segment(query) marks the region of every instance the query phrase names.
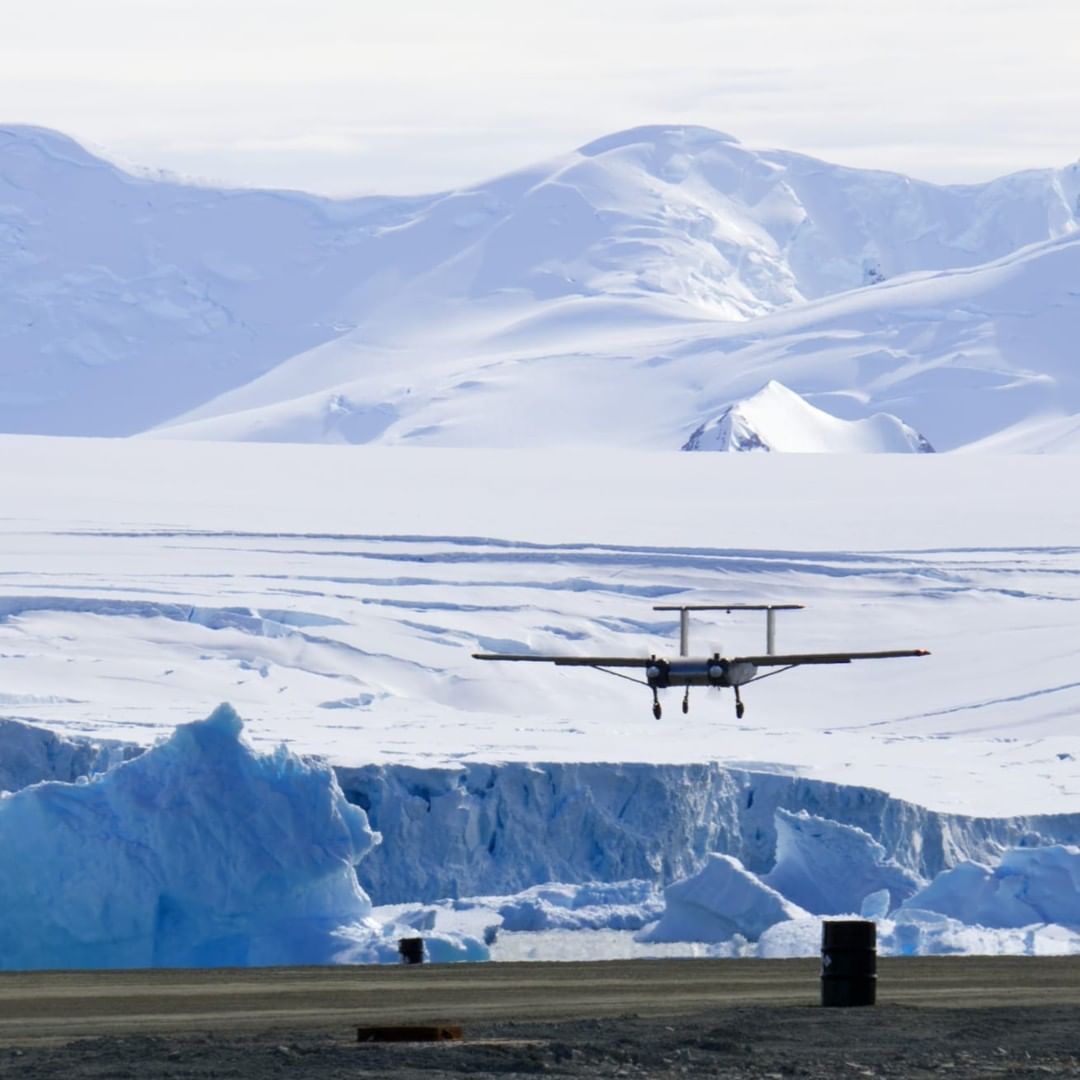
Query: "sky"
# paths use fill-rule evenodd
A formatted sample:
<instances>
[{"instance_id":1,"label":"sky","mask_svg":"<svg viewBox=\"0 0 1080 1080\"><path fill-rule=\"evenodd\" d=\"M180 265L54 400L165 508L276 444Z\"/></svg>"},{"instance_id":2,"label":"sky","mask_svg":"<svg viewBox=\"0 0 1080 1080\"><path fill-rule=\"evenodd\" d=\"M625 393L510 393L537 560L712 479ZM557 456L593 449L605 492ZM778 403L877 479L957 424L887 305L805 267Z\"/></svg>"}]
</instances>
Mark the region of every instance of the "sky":
<instances>
[{"instance_id":1,"label":"sky","mask_svg":"<svg viewBox=\"0 0 1080 1080\"><path fill-rule=\"evenodd\" d=\"M426 192L468 184L561 153L608 132L647 123L701 124L733 134L750 146L791 149L856 166L890 169L941 182L972 182L1024 168L1063 165L1080 158L1080 7L1076 0L687 0L397 0L94 0L8 0L0 43L0 123L30 123L59 129L116 160L226 184L294 187L333 195Z\"/></svg>"}]
</instances>

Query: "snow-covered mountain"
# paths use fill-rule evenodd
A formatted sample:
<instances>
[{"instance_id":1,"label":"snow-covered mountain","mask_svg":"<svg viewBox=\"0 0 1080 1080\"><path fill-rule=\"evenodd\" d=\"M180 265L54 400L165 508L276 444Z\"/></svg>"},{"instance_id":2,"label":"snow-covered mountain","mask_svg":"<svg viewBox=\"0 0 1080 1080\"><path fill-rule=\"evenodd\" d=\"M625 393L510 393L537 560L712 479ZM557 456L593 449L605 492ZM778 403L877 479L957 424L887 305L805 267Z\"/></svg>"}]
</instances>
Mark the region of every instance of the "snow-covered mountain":
<instances>
[{"instance_id":1,"label":"snow-covered mountain","mask_svg":"<svg viewBox=\"0 0 1080 1080\"><path fill-rule=\"evenodd\" d=\"M1078 408L1052 385L1080 300L1067 284L1080 210L1080 166L1023 173L982 185L939 187L892 174L842 168L796 154L748 149L729 136L702 128L641 128L609 136L569 154L463 190L422 197L336 201L288 192L226 191L122 172L52 131L7 126L0 138L0 431L124 435L152 429L180 437L500 446L563 443L678 448L709 413L775 377L847 420L892 411L944 449L994 435L1049 409L1068 416ZM1018 257L1034 261L1020 293L982 266ZM999 350L1024 357L1018 395ZM935 396L961 395L936 412L923 405L928 382ZM922 287L907 289L912 272L924 275Z\"/></svg>"},{"instance_id":2,"label":"snow-covered mountain","mask_svg":"<svg viewBox=\"0 0 1080 1080\"><path fill-rule=\"evenodd\" d=\"M699 427L682 448L687 451L849 453L930 453L934 449L924 437L895 417L887 414L877 414L864 420L844 421L816 408L779 382L772 380L753 396L727 406L722 412Z\"/></svg>"},{"instance_id":3,"label":"snow-covered mountain","mask_svg":"<svg viewBox=\"0 0 1080 1080\"><path fill-rule=\"evenodd\" d=\"M683 446L704 421L774 378L838 419L855 421L885 411L922 433L940 451L1023 431L1025 452L1069 449L1068 427L1080 413L1080 394L1075 343L1080 336L1080 234L1072 234L970 269L914 275L788 307L748 322L684 321L648 324L585 301L569 303L540 326L528 317L515 327L480 330L466 340L421 338L392 348L366 342L359 331L292 359L157 432L168 437L281 441L376 441L393 445L626 447L671 450Z\"/></svg>"}]
</instances>

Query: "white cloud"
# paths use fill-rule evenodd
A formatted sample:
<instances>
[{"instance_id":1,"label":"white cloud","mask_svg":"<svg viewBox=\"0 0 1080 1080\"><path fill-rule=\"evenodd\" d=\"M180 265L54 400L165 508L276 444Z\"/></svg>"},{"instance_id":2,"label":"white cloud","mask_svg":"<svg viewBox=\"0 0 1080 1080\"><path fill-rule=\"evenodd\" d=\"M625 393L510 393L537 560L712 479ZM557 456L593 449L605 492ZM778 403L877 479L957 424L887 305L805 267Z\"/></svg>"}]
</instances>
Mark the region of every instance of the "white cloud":
<instances>
[{"instance_id":1,"label":"white cloud","mask_svg":"<svg viewBox=\"0 0 1080 1080\"><path fill-rule=\"evenodd\" d=\"M561 151L606 131L647 122L698 123L721 128L754 145L776 145L946 180L974 179L1025 166L1060 164L1080 156L1080 81L1075 78L1075 44L1080 38L1080 6L1073 1L911 0L901 6L877 0L758 0L754 4L695 0L553 0L531 6L512 0L407 0L392 6L365 0L100 0L38 0L9 13L0 46L0 95L6 120L52 125L145 163L212 175L233 182L288 184L335 192L430 189L463 183Z\"/></svg>"}]
</instances>

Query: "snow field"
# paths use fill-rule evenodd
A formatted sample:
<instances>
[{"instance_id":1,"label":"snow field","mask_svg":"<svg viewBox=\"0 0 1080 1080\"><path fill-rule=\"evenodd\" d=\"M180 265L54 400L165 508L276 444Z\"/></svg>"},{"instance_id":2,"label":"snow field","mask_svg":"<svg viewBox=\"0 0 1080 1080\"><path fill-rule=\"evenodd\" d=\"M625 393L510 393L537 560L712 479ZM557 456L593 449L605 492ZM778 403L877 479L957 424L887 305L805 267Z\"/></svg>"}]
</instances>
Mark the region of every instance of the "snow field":
<instances>
[{"instance_id":1,"label":"snow field","mask_svg":"<svg viewBox=\"0 0 1080 1080\"><path fill-rule=\"evenodd\" d=\"M589 760L769 762L840 782L866 783L942 808L1007 813L1072 809L1077 786L1072 718L1080 689L1069 675L1075 552L963 553L793 556L786 553L547 548L456 539L437 541L294 536L82 536L33 538L52 568L42 577L22 560L9 560L0 609L0 661L7 712L69 732L145 742L220 697L247 714L256 745L289 744L343 765L367 761L441 764L449 761ZM736 722L728 694L695 692L686 718L669 692L662 722L652 721L647 690L602 675L534 667L482 668L469 658L477 648L638 655L672 650L678 631L670 613L652 612L653 603L715 599L807 602L809 609L779 621L780 646L792 649L929 647L932 658L793 672L749 688L747 716ZM760 620L719 616L692 626L700 648L758 652L764 645ZM1018 640L1017 618L1030 625ZM83 570L92 559L106 572Z\"/></svg>"},{"instance_id":2,"label":"snow field","mask_svg":"<svg viewBox=\"0 0 1080 1080\"><path fill-rule=\"evenodd\" d=\"M0 473L4 562L0 585L0 674L7 713L63 731L143 743L229 700L246 719L255 746L288 745L344 766L369 762L626 761L751 763L849 784L868 784L922 805L972 813L1009 814L1074 810L1078 792L1074 623L1080 523L1066 461L920 456L875 460L801 457L611 454L584 470L576 455L187 445L0 438L0 450L20 467ZM746 718L736 723L729 695L696 692L686 718L669 692L662 722L652 721L647 690L594 672L476 664L472 651L502 649L644 655L676 648L677 622L654 603L725 601L805 602L809 609L779 619L778 642L784 649L927 647L932 657L795 671L748 687ZM757 653L765 638L759 618L718 614L693 621L694 647Z\"/></svg>"}]
</instances>

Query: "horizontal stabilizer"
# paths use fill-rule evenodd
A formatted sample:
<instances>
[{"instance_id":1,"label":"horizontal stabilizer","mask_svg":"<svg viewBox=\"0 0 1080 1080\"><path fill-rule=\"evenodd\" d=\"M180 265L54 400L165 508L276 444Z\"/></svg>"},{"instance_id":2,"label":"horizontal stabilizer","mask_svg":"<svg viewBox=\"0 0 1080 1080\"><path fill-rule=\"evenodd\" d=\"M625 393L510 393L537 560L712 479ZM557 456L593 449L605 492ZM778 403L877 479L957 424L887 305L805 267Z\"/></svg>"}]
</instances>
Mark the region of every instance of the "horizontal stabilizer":
<instances>
[{"instance_id":1,"label":"horizontal stabilizer","mask_svg":"<svg viewBox=\"0 0 1080 1080\"><path fill-rule=\"evenodd\" d=\"M690 605L653 605L653 611L722 611L726 612L739 611L766 611L789 610L803 610L805 606L800 604L758 604L732 603L730 604Z\"/></svg>"}]
</instances>

